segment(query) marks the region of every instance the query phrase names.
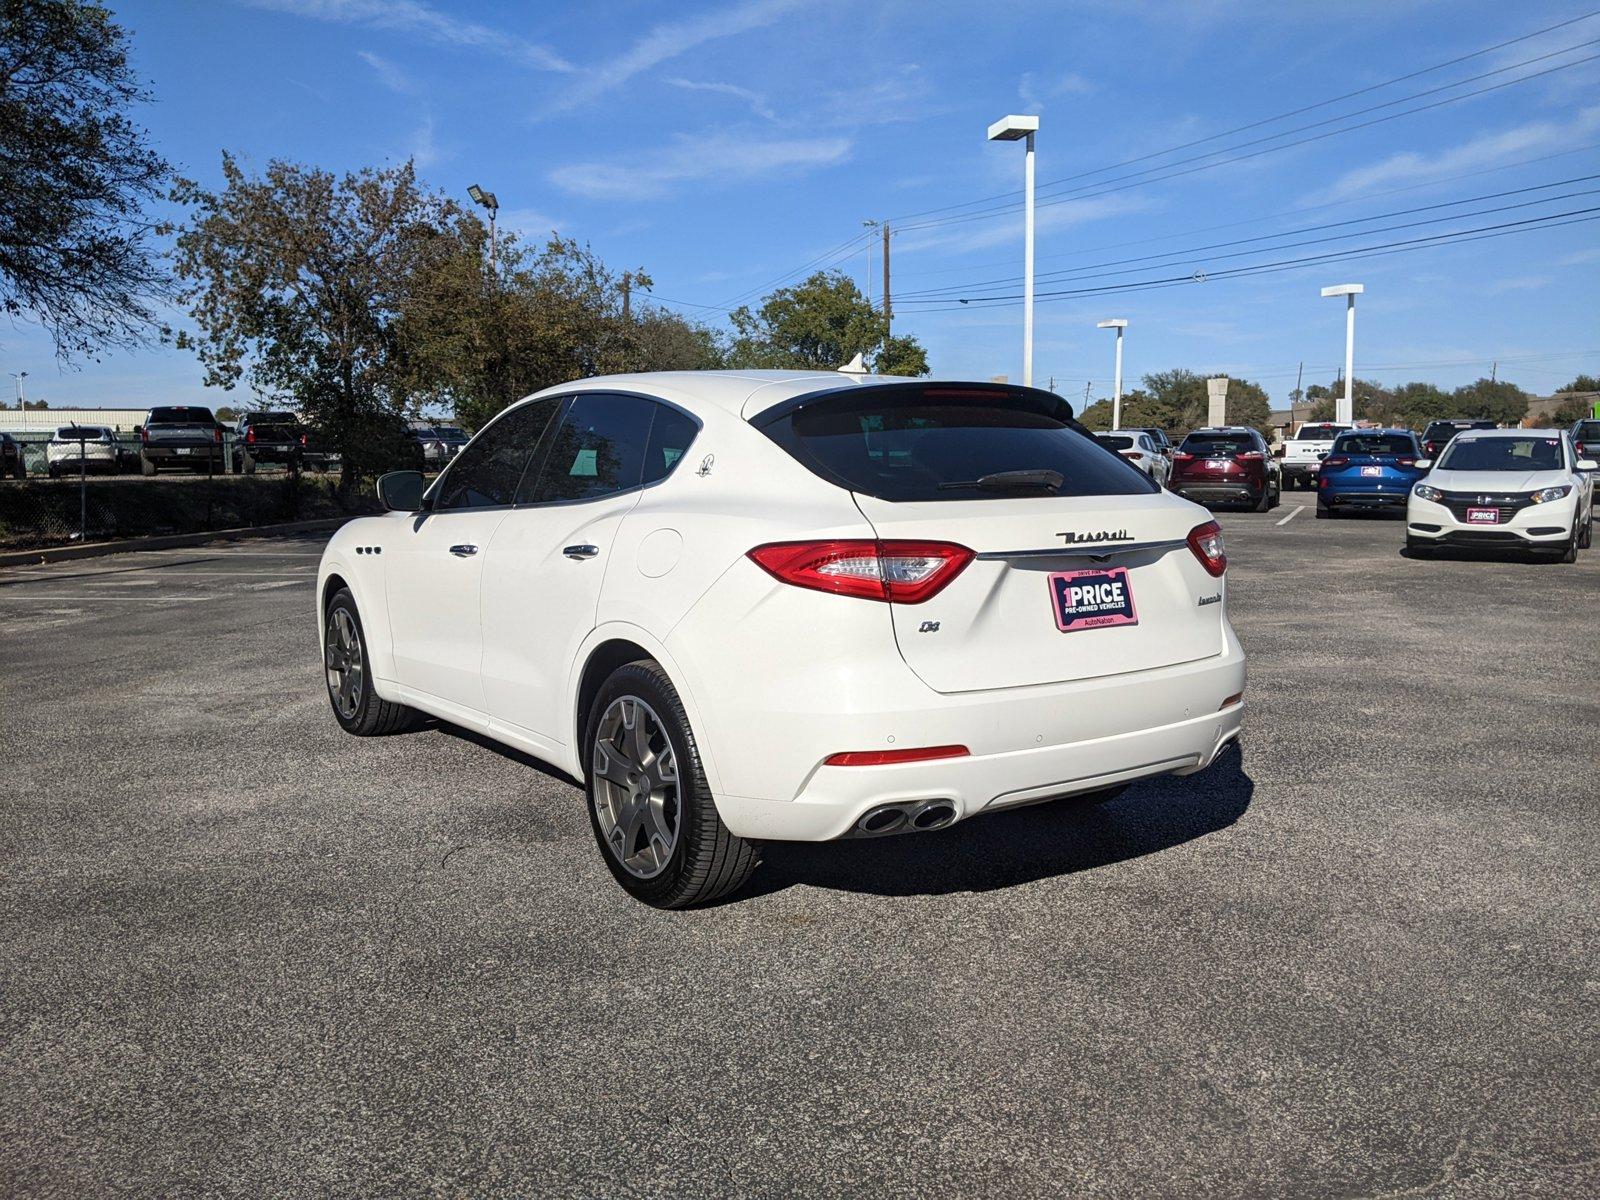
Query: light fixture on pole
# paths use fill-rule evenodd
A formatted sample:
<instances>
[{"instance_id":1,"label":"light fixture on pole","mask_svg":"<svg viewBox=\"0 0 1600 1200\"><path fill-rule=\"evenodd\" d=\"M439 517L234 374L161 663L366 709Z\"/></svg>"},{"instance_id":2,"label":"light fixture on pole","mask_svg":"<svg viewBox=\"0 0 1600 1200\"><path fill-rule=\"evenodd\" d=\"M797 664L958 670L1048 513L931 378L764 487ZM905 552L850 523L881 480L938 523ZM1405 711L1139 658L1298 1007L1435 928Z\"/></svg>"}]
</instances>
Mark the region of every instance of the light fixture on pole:
<instances>
[{"instance_id":1,"label":"light fixture on pole","mask_svg":"<svg viewBox=\"0 0 1600 1200\"><path fill-rule=\"evenodd\" d=\"M1023 373L1025 386L1032 386L1034 266L1034 217L1035 135L1039 127L1038 115L1008 115L988 127L987 136L990 141L1026 141L1024 176L1024 350Z\"/></svg>"},{"instance_id":2,"label":"light fixture on pole","mask_svg":"<svg viewBox=\"0 0 1600 1200\"><path fill-rule=\"evenodd\" d=\"M490 240L489 247L489 255L492 268L496 257L496 216L498 208L498 202L494 193L486 191L475 184L469 187L468 194L472 201L482 206L488 211Z\"/></svg>"},{"instance_id":3,"label":"light fixture on pole","mask_svg":"<svg viewBox=\"0 0 1600 1200\"><path fill-rule=\"evenodd\" d=\"M1112 428L1121 428L1121 408L1123 365L1123 338L1128 322L1126 318L1116 318L1098 322L1097 327L1102 329L1111 328L1116 330L1113 410Z\"/></svg>"},{"instance_id":4,"label":"light fixture on pole","mask_svg":"<svg viewBox=\"0 0 1600 1200\"><path fill-rule=\"evenodd\" d=\"M1348 425L1354 425L1353 406L1353 350L1355 315L1355 296L1364 292L1364 284L1345 284L1321 288L1322 297L1346 296L1347 302L1346 338L1343 394L1336 406L1336 422Z\"/></svg>"},{"instance_id":5,"label":"light fixture on pole","mask_svg":"<svg viewBox=\"0 0 1600 1200\"><path fill-rule=\"evenodd\" d=\"M16 387L18 406L19 411L24 409L25 403L24 387L23 382L28 376L28 372L22 371L23 372L10 373L12 378L16 381Z\"/></svg>"}]
</instances>

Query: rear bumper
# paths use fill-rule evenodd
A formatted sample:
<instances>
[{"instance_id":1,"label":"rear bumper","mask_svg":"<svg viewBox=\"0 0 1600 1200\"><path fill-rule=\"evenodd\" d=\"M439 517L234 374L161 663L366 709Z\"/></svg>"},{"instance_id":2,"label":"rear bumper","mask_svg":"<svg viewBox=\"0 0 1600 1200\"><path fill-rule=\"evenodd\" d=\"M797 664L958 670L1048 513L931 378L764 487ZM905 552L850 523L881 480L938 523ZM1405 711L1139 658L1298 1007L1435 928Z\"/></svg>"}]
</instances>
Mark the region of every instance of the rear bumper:
<instances>
[{"instance_id":1,"label":"rear bumper","mask_svg":"<svg viewBox=\"0 0 1600 1200\"><path fill-rule=\"evenodd\" d=\"M954 806L957 821L985 812L1038 802L1164 774L1187 774L1204 768L1240 733L1244 703L1222 704L1245 690L1244 655L1230 628L1221 654L1198 662L1076 683L952 695L937 694L917 683L919 707L874 713L708 712L720 778L724 780L768 778L778 788L795 788L788 797L714 793L720 815L732 832L751 839L821 841L848 835L862 816L879 805L942 800ZM970 748L967 757L869 767L822 766L826 756L843 749L889 745L908 747L958 744ZM764 772L763 745L774 729L782 729L787 750L809 763L795 785Z\"/></svg>"},{"instance_id":2,"label":"rear bumper","mask_svg":"<svg viewBox=\"0 0 1600 1200\"><path fill-rule=\"evenodd\" d=\"M1244 483L1234 484L1193 483L1185 481L1169 483L1169 489L1186 499L1202 503L1215 502L1258 502L1262 494L1264 485Z\"/></svg>"},{"instance_id":3,"label":"rear bumper","mask_svg":"<svg viewBox=\"0 0 1600 1200\"><path fill-rule=\"evenodd\" d=\"M1281 473L1285 479L1316 479L1319 474L1319 464L1281 462Z\"/></svg>"},{"instance_id":4,"label":"rear bumper","mask_svg":"<svg viewBox=\"0 0 1600 1200\"><path fill-rule=\"evenodd\" d=\"M185 445L144 445L139 452L146 461L162 465L175 465L206 461L208 456L219 462L223 459L223 447L213 442Z\"/></svg>"},{"instance_id":5,"label":"rear bumper","mask_svg":"<svg viewBox=\"0 0 1600 1200\"><path fill-rule=\"evenodd\" d=\"M1340 490L1330 487L1323 490L1319 498L1325 505L1393 509L1404 508L1408 500L1408 487L1402 487L1398 490L1385 492L1356 490Z\"/></svg>"}]
</instances>

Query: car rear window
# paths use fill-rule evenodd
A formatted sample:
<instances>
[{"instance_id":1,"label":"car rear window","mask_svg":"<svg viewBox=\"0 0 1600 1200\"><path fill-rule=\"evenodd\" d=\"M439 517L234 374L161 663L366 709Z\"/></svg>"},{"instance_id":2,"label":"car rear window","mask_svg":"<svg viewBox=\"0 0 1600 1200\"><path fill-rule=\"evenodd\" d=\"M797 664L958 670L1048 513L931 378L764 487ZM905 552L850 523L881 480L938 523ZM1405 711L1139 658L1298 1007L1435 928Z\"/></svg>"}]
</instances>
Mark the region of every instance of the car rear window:
<instances>
[{"instance_id":1,"label":"car rear window","mask_svg":"<svg viewBox=\"0 0 1600 1200\"><path fill-rule=\"evenodd\" d=\"M1399 435L1347 435L1337 440L1334 447L1336 453L1363 455L1415 455L1416 449L1410 438Z\"/></svg>"},{"instance_id":2,"label":"car rear window","mask_svg":"<svg viewBox=\"0 0 1600 1200\"><path fill-rule=\"evenodd\" d=\"M1309 441L1332 441L1343 429L1335 425L1304 425L1296 434L1294 440Z\"/></svg>"},{"instance_id":3,"label":"car rear window","mask_svg":"<svg viewBox=\"0 0 1600 1200\"><path fill-rule=\"evenodd\" d=\"M148 424L215 424L212 412L208 408L200 407L175 406L151 408L148 420Z\"/></svg>"},{"instance_id":4,"label":"car rear window","mask_svg":"<svg viewBox=\"0 0 1600 1200\"><path fill-rule=\"evenodd\" d=\"M1194 433L1186 437L1180 447L1180 451L1197 456L1229 456L1241 453L1258 452L1258 448L1252 439L1244 434L1225 434L1221 433L1207 434Z\"/></svg>"},{"instance_id":5,"label":"car rear window","mask_svg":"<svg viewBox=\"0 0 1600 1200\"><path fill-rule=\"evenodd\" d=\"M1109 449L1120 450L1132 449L1135 445L1132 437L1096 434L1096 440Z\"/></svg>"},{"instance_id":6,"label":"car rear window","mask_svg":"<svg viewBox=\"0 0 1600 1200\"><path fill-rule=\"evenodd\" d=\"M1600 420L1579 422L1572 433L1576 440L1585 442L1600 441Z\"/></svg>"},{"instance_id":7,"label":"car rear window","mask_svg":"<svg viewBox=\"0 0 1600 1200\"><path fill-rule=\"evenodd\" d=\"M1022 389L892 385L827 395L756 419L756 424L808 469L842 488L897 502L1005 499L1028 495L1079 496L1145 494L1159 489L1144 473L1095 446L1092 437L1075 422L1070 405L1050 393ZM1061 477L1059 488L975 486L983 477L1021 471L1052 471Z\"/></svg>"}]
</instances>

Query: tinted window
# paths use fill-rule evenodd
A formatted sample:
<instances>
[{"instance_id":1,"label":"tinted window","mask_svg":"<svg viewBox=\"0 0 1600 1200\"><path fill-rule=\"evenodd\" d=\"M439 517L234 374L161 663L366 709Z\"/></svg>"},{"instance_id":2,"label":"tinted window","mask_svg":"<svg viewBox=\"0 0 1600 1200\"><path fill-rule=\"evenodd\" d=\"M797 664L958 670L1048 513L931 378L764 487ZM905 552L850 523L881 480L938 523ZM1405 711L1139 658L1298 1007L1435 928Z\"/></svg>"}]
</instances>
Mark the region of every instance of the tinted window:
<instances>
[{"instance_id":1,"label":"tinted window","mask_svg":"<svg viewBox=\"0 0 1600 1200\"><path fill-rule=\"evenodd\" d=\"M1122 450L1134 448L1134 441L1130 436L1096 435L1096 439L1101 445L1113 450Z\"/></svg>"},{"instance_id":2,"label":"tinted window","mask_svg":"<svg viewBox=\"0 0 1600 1200\"><path fill-rule=\"evenodd\" d=\"M1600 420L1580 421L1575 427L1573 431L1574 438L1585 443L1600 442Z\"/></svg>"},{"instance_id":3,"label":"tinted window","mask_svg":"<svg viewBox=\"0 0 1600 1200\"><path fill-rule=\"evenodd\" d=\"M1415 455L1417 449L1409 437L1398 435L1347 434L1337 440L1334 447L1334 453L1361 455Z\"/></svg>"},{"instance_id":4,"label":"tinted window","mask_svg":"<svg viewBox=\"0 0 1600 1200\"><path fill-rule=\"evenodd\" d=\"M434 504L436 510L508 505L514 500L525 469L542 434L560 405L558 400L550 399L521 406L496 420L462 450L443 477Z\"/></svg>"},{"instance_id":5,"label":"tinted window","mask_svg":"<svg viewBox=\"0 0 1600 1200\"><path fill-rule=\"evenodd\" d=\"M1296 434L1294 440L1309 441L1332 441L1344 428L1336 425L1304 425Z\"/></svg>"},{"instance_id":6,"label":"tinted window","mask_svg":"<svg viewBox=\"0 0 1600 1200\"><path fill-rule=\"evenodd\" d=\"M1144 473L1094 445L1090 436L1073 423L1070 405L1045 392L920 387L865 388L823 398L764 423L765 431L806 467L840 486L890 501L983 500L1042 494L1069 496L1139 494L1156 489ZM981 478L1006 472L1056 471L1064 480L1058 489L967 486Z\"/></svg>"},{"instance_id":7,"label":"tinted window","mask_svg":"<svg viewBox=\"0 0 1600 1200\"><path fill-rule=\"evenodd\" d=\"M1538 471L1559 470L1563 464L1559 438L1543 436L1539 437L1470 438L1453 440L1438 464L1441 469L1456 471Z\"/></svg>"},{"instance_id":8,"label":"tinted window","mask_svg":"<svg viewBox=\"0 0 1600 1200\"><path fill-rule=\"evenodd\" d=\"M546 503L590 499L637 487L641 482L652 417L658 406L646 398L600 393L575 396L549 442L536 485L524 488L518 502Z\"/></svg>"},{"instance_id":9,"label":"tinted window","mask_svg":"<svg viewBox=\"0 0 1600 1200\"><path fill-rule=\"evenodd\" d=\"M1248 433L1193 433L1185 438L1179 449L1182 452L1197 456L1230 456L1241 453L1260 452L1260 448Z\"/></svg>"},{"instance_id":10,"label":"tinted window","mask_svg":"<svg viewBox=\"0 0 1600 1200\"><path fill-rule=\"evenodd\" d=\"M656 405L643 468L642 483L649 484L666 477L687 451L699 430L698 424L685 413L664 405Z\"/></svg>"},{"instance_id":11,"label":"tinted window","mask_svg":"<svg viewBox=\"0 0 1600 1200\"><path fill-rule=\"evenodd\" d=\"M150 410L148 424L214 424L215 420L210 409L202 407L158 407Z\"/></svg>"}]
</instances>

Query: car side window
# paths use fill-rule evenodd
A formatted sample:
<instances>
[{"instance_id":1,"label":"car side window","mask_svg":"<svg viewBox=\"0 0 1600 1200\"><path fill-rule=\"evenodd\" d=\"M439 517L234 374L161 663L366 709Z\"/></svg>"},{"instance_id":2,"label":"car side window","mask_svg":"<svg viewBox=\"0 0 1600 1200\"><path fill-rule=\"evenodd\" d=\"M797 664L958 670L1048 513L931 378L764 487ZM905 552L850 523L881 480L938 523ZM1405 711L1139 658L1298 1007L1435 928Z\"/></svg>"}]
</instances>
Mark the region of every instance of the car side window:
<instances>
[{"instance_id":1,"label":"car side window","mask_svg":"<svg viewBox=\"0 0 1600 1200\"><path fill-rule=\"evenodd\" d=\"M451 510L510 505L516 496L519 484L535 448L559 407L559 400L552 398L523 405L495 421L463 449L445 473L433 505L434 510Z\"/></svg>"},{"instance_id":2,"label":"car side window","mask_svg":"<svg viewBox=\"0 0 1600 1200\"><path fill-rule=\"evenodd\" d=\"M699 425L695 420L679 410L660 404L654 406L656 410L650 432L641 482L648 485L666 477L685 454L699 432Z\"/></svg>"},{"instance_id":3,"label":"car side window","mask_svg":"<svg viewBox=\"0 0 1600 1200\"><path fill-rule=\"evenodd\" d=\"M545 450L536 483L525 482L517 497L519 503L550 503L592 499L638 487L642 480L652 421L659 406L647 398L606 393L581 393L572 400Z\"/></svg>"}]
</instances>

